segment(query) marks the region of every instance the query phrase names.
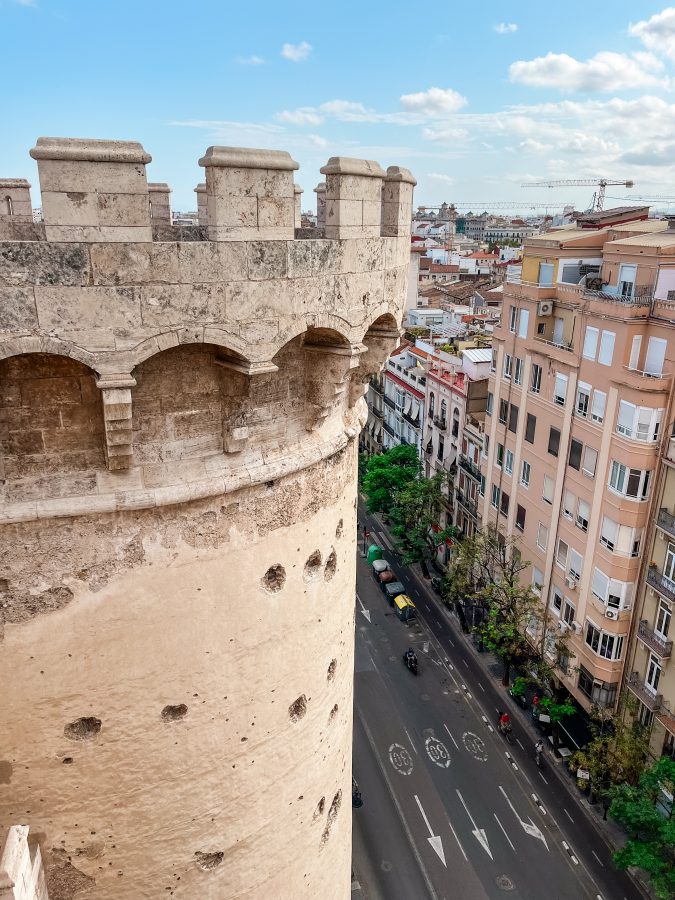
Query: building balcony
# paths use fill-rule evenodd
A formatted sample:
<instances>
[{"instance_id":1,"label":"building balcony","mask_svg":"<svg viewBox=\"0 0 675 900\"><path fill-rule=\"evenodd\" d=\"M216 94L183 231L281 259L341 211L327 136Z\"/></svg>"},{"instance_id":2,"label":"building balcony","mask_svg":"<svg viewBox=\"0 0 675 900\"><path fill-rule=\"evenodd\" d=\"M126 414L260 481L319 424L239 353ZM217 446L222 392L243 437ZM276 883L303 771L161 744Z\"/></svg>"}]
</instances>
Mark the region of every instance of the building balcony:
<instances>
[{"instance_id":1,"label":"building balcony","mask_svg":"<svg viewBox=\"0 0 675 900\"><path fill-rule=\"evenodd\" d=\"M663 575L658 569L656 565L650 565L647 574L647 583L666 599L675 603L675 582Z\"/></svg>"},{"instance_id":2,"label":"building balcony","mask_svg":"<svg viewBox=\"0 0 675 900\"><path fill-rule=\"evenodd\" d=\"M457 489L456 494L458 503L476 519L478 515L478 510L477 503L462 492Z\"/></svg>"},{"instance_id":3,"label":"building balcony","mask_svg":"<svg viewBox=\"0 0 675 900\"><path fill-rule=\"evenodd\" d=\"M480 482L481 474L480 467L463 455L460 455L459 460L459 465L470 475L476 480Z\"/></svg>"},{"instance_id":4,"label":"building balcony","mask_svg":"<svg viewBox=\"0 0 675 900\"><path fill-rule=\"evenodd\" d=\"M654 393L661 393L669 391L671 380L671 373L662 373L659 375L654 375L638 369L624 366L620 373L617 371L617 380L620 384L643 392Z\"/></svg>"},{"instance_id":5,"label":"building balcony","mask_svg":"<svg viewBox=\"0 0 675 900\"><path fill-rule=\"evenodd\" d=\"M647 620L641 620L638 627L638 639L663 660L671 657L673 642L665 638L656 632L649 624Z\"/></svg>"},{"instance_id":6,"label":"building balcony","mask_svg":"<svg viewBox=\"0 0 675 900\"><path fill-rule=\"evenodd\" d=\"M382 380L373 378L370 382L370 386L372 387L375 392L382 396L384 395L384 385Z\"/></svg>"},{"instance_id":7,"label":"building balcony","mask_svg":"<svg viewBox=\"0 0 675 900\"><path fill-rule=\"evenodd\" d=\"M371 410L373 415L377 418L382 419L384 415L384 411L375 407L372 407Z\"/></svg>"},{"instance_id":8,"label":"building balcony","mask_svg":"<svg viewBox=\"0 0 675 900\"><path fill-rule=\"evenodd\" d=\"M416 429L420 427L420 421L419 414L416 418L412 418L409 414L402 413L404 419Z\"/></svg>"},{"instance_id":9,"label":"building balcony","mask_svg":"<svg viewBox=\"0 0 675 900\"><path fill-rule=\"evenodd\" d=\"M439 430L444 431L446 430L447 424L446 420L439 417L434 416L433 419L434 424Z\"/></svg>"},{"instance_id":10,"label":"building balcony","mask_svg":"<svg viewBox=\"0 0 675 900\"><path fill-rule=\"evenodd\" d=\"M675 539L675 516L666 509L662 508L658 511L656 523L658 528L667 533Z\"/></svg>"},{"instance_id":11,"label":"building balcony","mask_svg":"<svg viewBox=\"0 0 675 900\"><path fill-rule=\"evenodd\" d=\"M384 396L384 403L390 408L394 410L396 409L396 406L394 400L389 397L385 395Z\"/></svg>"},{"instance_id":12,"label":"building balcony","mask_svg":"<svg viewBox=\"0 0 675 900\"><path fill-rule=\"evenodd\" d=\"M628 689L651 711L655 713L661 712L663 708L663 696L652 692L648 688L637 672L630 673L627 683Z\"/></svg>"},{"instance_id":13,"label":"building balcony","mask_svg":"<svg viewBox=\"0 0 675 900\"><path fill-rule=\"evenodd\" d=\"M388 422L384 421L383 424L384 429L390 436L398 439L396 434L393 428Z\"/></svg>"}]
</instances>

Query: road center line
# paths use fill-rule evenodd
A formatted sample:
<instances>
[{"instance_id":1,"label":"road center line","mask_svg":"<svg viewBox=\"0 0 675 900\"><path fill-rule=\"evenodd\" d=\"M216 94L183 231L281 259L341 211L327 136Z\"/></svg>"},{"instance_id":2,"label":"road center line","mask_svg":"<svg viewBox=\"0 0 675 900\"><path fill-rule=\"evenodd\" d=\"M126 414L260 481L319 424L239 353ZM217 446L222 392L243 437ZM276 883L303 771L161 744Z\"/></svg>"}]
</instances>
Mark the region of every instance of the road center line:
<instances>
[{"instance_id":1,"label":"road center line","mask_svg":"<svg viewBox=\"0 0 675 900\"><path fill-rule=\"evenodd\" d=\"M410 743L412 748L416 755L419 755L414 743L407 729L404 728L406 734Z\"/></svg>"},{"instance_id":2,"label":"road center line","mask_svg":"<svg viewBox=\"0 0 675 900\"><path fill-rule=\"evenodd\" d=\"M516 849L507 833L498 817L496 813L493 813L494 816L506 839L515 853Z\"/></svg>"},{"instance_id":3,"label":"road center line","mask_svg":"<svg viewBox=\"0 0 675 900\"><path fill-rule=\"evenodd\" d=\"M449 826L462 853L466 861L468 862L468 858L460 841L450 820L448 816L448 822Z\"/></svg>"},{"instance_id":4,"label":"road center line","mask_svg":"<svg viewBox=\"0 0 675 900\"><path fill-rule=\"evenodd\" d=\"M454 737L448 728L448 727L444 722L444 727L446 731L450 737L453 742L455 746L458 750L460 749Z\"/></svg>"},{"instance_id":5,"label":"road center line","mask_svg":"<svg viewBox=\"0 0 675 900\"><path fill-rule=\"evenodd\" d=\"M592 853L598 862L603 868L604 866L604 865L594 850L591 850Z\"/></svg>"},{"instance_id":6,"label":"road center line","mask_svg":"<svg viewBox=\"0 0 675 900\"><path fill-rule=\"evenodd\" d=\"M549 784L548 780L545 777L540 771L539 774L540 776L546 784Z\"/></svg>"},{"instance_id":7,"label":"road center line","mask_svg":"<svg viewBox=\"0 0 675 900\"><path fill-rule=\"evenodd\" d=\"M484 692L485 692L485 689L482 684L483 683L477 682L480 689Z\"/></svg>"},{"instance_id":8,"label":"road center line","mask_svg":"<svg viewBox=\"0 0 675 900\"><path fill-rule=\"evenodd\" d=\"M524 750L525 749L523 744L521 743L520 739L516 738L516 741L521 748L522 749Z\"/></svg>"},{"instance_id":9,"label":"road center line","mask_svg":"<svg viewBox=\"0 0 675 900\"><path fill-rule=\"evenodd\" d=\"M566 808L563 808L563 810L571 822L574 823L574 821L570 814L569 813Z\"/></svg>"}]
</instances>

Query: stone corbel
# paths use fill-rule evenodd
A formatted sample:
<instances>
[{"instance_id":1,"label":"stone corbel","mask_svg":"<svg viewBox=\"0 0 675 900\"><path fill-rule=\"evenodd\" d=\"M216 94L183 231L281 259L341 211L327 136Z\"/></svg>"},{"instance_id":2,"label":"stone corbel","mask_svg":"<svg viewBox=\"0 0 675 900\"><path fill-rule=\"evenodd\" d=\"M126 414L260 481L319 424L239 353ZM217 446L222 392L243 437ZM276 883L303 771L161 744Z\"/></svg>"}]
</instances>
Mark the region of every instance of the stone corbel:
<instances>
[{"instance_id":1,"label":"stone corbel","mask_svg":"<svg viewBox=\"0 0 675 900\"><path fill-rule=\"evenodd\" d=\"M100 376L95 383L101 391L102 397L105 432L107 469L111 471L127 470L132 466L133 458L132 401L131 390L136 384L136 380L129 374L106 374Z\"/></svg>"},{"instance_id":2,"label":"stone corbel","mask_svg":"<svg viewBox=\"0 0 675 900\"><path fill-rule=\"evenodd\" d=\"M242 358L237 358L220 353L213 361L216 365L242 375L246 376L250 379L256 376L274 373L278 372L278 366L270 360L254 361L249 361ZM233 424L225 420L223 424L223 445L225 453L234 454L242 452L247 445L250 435L248 426L240 424ZM250 387L250 382L246 382L245 395ZM241 417L239 413L234 416L235 420ZM242 401L240 405L242 409L246 404Z\"/></svg>"},{"instance_id":3,"label":"stone corbel","mask_svg":"<svg viewBox=\"0 0 675 900\"><path fill-rule=\"evenodd\" d=\"M381 370L391 352L396 346L400 339L400 331L392 329L377 329L371 328L364 339L368 346L361 344L360 356L357 365L351 373L349 404L351 408L365 395L370 377Z\"/></svg>"},{"instance_id":4,"label":"stone corbel","mask_svg":"<svg viewBox=\"0 0 675 900\"><path fill-rule=\"evenodd\" d=\"M366 348L361 345L348 346L324 344L305 344L306 362L305 395L306 425L307 431L313 431L320 426L343 396L348 387L350 372L359 365L359 356ZM319 364L320 357L323 364Z\"/></svg>"}]
</instances>

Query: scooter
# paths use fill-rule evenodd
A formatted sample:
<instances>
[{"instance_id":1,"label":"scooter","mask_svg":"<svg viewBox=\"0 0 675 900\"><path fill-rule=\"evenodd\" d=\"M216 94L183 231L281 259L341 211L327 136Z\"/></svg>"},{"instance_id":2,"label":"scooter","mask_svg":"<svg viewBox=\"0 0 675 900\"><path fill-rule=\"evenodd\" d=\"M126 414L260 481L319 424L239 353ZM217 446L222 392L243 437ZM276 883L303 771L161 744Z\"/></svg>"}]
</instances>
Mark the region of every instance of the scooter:
<instances>
[{"instance_id":1,"label":"scooter","mask_svg":"<svg viewBox=\"0 0 675 900\"><path fill-rule=\"evenodd\" d=\"M544 746L541 740L535 744L535 757L536 763L539 768L542 768L543 760L543 754Z\"/></svg>"},{"instance_id":2,"label":"scooter","mask_svg":"<svg viewBox=\"0 0 675 900\"><path fill-rule=\"evenodd\" d=\"M441 585L442 583L441 578L435 576L431 578L431 585L433 589L437 594L441 594Z\"/></svg>"},{"instance_id":3,"label":"scooter","mask_svg":"<svg viewBox=\"0 0 675 900\"><path fill-rule=\"evenodd\" d=\"M418 675L418 662L416 656L409 657L407 653L403 653L403 660L407 667L414 675Z\"/></svg>"}]
</instances>

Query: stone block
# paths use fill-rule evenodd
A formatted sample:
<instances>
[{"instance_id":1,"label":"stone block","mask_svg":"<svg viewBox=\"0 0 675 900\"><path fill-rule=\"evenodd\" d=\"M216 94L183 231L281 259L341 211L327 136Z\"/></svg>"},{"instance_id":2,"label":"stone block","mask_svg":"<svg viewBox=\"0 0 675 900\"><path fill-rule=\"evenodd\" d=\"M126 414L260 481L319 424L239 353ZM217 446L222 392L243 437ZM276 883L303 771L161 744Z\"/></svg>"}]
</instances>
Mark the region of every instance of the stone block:
<instances>
[{"instance_id":1,"label":"stone block","mask_svg":"<svg viewBox=\"0 0 675 900\"><path fill-rule=\"evenodd\" d=\"M317 227L321 228L325 226L326 198L326 182L320 182L314 190L317 195L316 203L317 207L316 217L317 219Z\"/></svg>"},{"instance_id":2,"label":"stone block","mask_svg":"<svg viewBox=\"0 0 675 900\"><path fill-rule=\"evenodd\" d=\"M247 244L248 277L254 280L261 280L286 277L288 271L287 248L287 243L283 241L252 241Z\"/></svg>"},{"instance_id":3,"label":"stone block","mask_svg":"<svg viewBox=\"0 0 675 900\"><path fill-rule=\"evenodd\" d=\"M258 225L260 229L278 228L285 232L289 230L294 230L295 226L295 213L293 200L290 198L282 198L262 196L258 198Z\"/></svg>"},{"instance_id":4,"label":"stone block","mask_svg":"<svg viewBox=\"0 0 675 900\"><path fill-rule=\"evenodd\" d=\"M121 243L92 244L90 250L93 285L132 285L162 283L176 283L180 280L178 256L178 246L185 246L172 243Z\"/></svg>"},{"instance_id":5,"label":"stone block","mask_svg":"<svg viewBox=\"0 0 675 900\"><path fill-rule=\"evenodd\" d=\"M86 164L82 161L68 160L50 160L44 159L39 162L40 183L41 191L47 191L64 193L69 191L93 193L104 187L108 192L136 194L145 190L147 180L144 165L140 164L93 162Z\"/></svg>"},{"instance_id":6,"label":"stone block","mask_svg":"<svg viewBox=\"0 0 675 900\"><path fill-rule=\"evenodd\" d=\"M227 284L226 289L226 298L227 309L236 310L236 317L239 322L261 321L282 317L290 318L304 313L304 299L301 294L299 284L285 279L276 279L265 281L253 281Z\"/></svg>"},{"instance_id":7,"label":"stone block","mask_svg":"<svg viewBox=\"0 0 675 900\"><path fill-rule=\"evenodd\" d=\"M374 210L381 202L382 183L386 173L376 162L342 157L332 157L320 171L326 175L326 229L325 233L327 238L354 238L368 236L378 236L381 217L381 211L376 214Z\"/></svg>"},{"instance_id":8,"label":"stone block","mask_svg":"<svg viewBox=\"0 0 675 900\"><path fill-rule=\"evenodd\" d=\"M80 403L82 398L79 379L75 377L57 377L53 378L44 378L26 379L21 382L21 391L22 405L38 407L69 403Z\"/></svg>"},{"instance_id":9,"label":"stone block","mask_svg":"<svg viewBox=\"0 0 675 900\"><path fill-rule=\"evenodd\" d=\"M27 287L0 287L0 332L13 332L36 329L38 324L34 293L34 289Z\"/></svg>"},{"instance_id":10,"label":"stone block","mask_svg":"<svg viewBox=\"0 0 675 900\"><path fill-rule=\"evenodd\" d=\"M199 225L204 226L208 225L208 212L206 194L206 183L199 183L195 189L197 196L197 203L198 221Z\"/></svg>"},{"instance_id":11,"label":"stone block","mask_svg":"<svg viewBox=\"0 0 675 900\"><path fill-rule=\"evenodd\" d=\"M164 327L168 324L176 326L190 324L211 324L221 322L225 319L228 306L228 285L212 283L208 284L142 286L139 291L141 311L144 324L150 326Z\"/></svg>"},{"instance_id":12,"label":"stone block","mask_svg":"<svg viewBox=\"0 0 675 900\"><path fill-rule=\"evenodd\" d=\"M247 258L247 242L229 242L221 243L210 241L205 242L181 243L177 246L179 273L178 282L190 284L196 282L206 283L213 282L242 281L248 277Z\"/></svg>"},{"instance_id":13,"label":"stone block","mask_svg":"<svg viewBox=\"0 0 675 900\"><path fill-rule=\"evenodd\" d=\"M35 289L36 306L40 328L48 332L53 330L57 333L64 333L71 328L83 331L88 329L109 331L114 328L129 328L142 325L139 289L128 287L63 287L38 285Z\"/></svg>"},{"instance_id":14,"label":"stone block","mask_svg":"<svg viewBox=\"0 0 675 900\"><path fill-rule=\"evenodd\" d=\"M167 183L148 183L148 187L150 208L150 216L153 224L163 224L171 225L172 219L171 215L170 198L171 189Z\"/></svg>"},{"instance_id":15,"label":"stone block","mask_svg":"<svg viewBox=\"0 0 675 900\"><path fill-rule=\"evenodd\" d=\"M91 276L88 248L78 244L65 244L51 245L46 242L1 242L0 247L0 285L23 285L44 284L73 285L89 284Z\"/></svg>"},{"instance_id":16,"label":"stone block","mask_svg":"<svg viewBox=\"0 0 675 900\"><path fill-rule=\"evenodd\" d=\"M387 170L383 191L382 202L382 216L383 234L389 236L408 236L410 233L412 214L413 191L416 181L408 169L391 165Z\"/></svg>"},{"instance_id":17,"label":"stone block","mask_svg":"<svg viewBox=\"0 0 675 900\"><path fill-rule=\"evenodd\" d=\"M0 221L8 220L32 222L32 208L30 192L31 184L25 179L5 179L0 179Z\"/></svg>"},{"instance_id":18,"label":"stone block","mask_svg":"<svg viewBox=\"0 0 675 900\"><path fill-rule=\"evenodd\" d=\"M303 190L298 184L294 184L294 220L295 228L300 228L302 215L301 201Z\"/></svg>"},{"instance_id":19,"label":"stone block","mask_svg":"<svg viewBox=\"0 0 675 900\"><path fill-rule=\"evenodd\" d=\"M97 195L93 192L74 191L64 192L55 192L42 190L42 207L45 224L49 226L58 224L60 226L99 226L99 214L97 202Z\"/></svg>"}]
</instances>

